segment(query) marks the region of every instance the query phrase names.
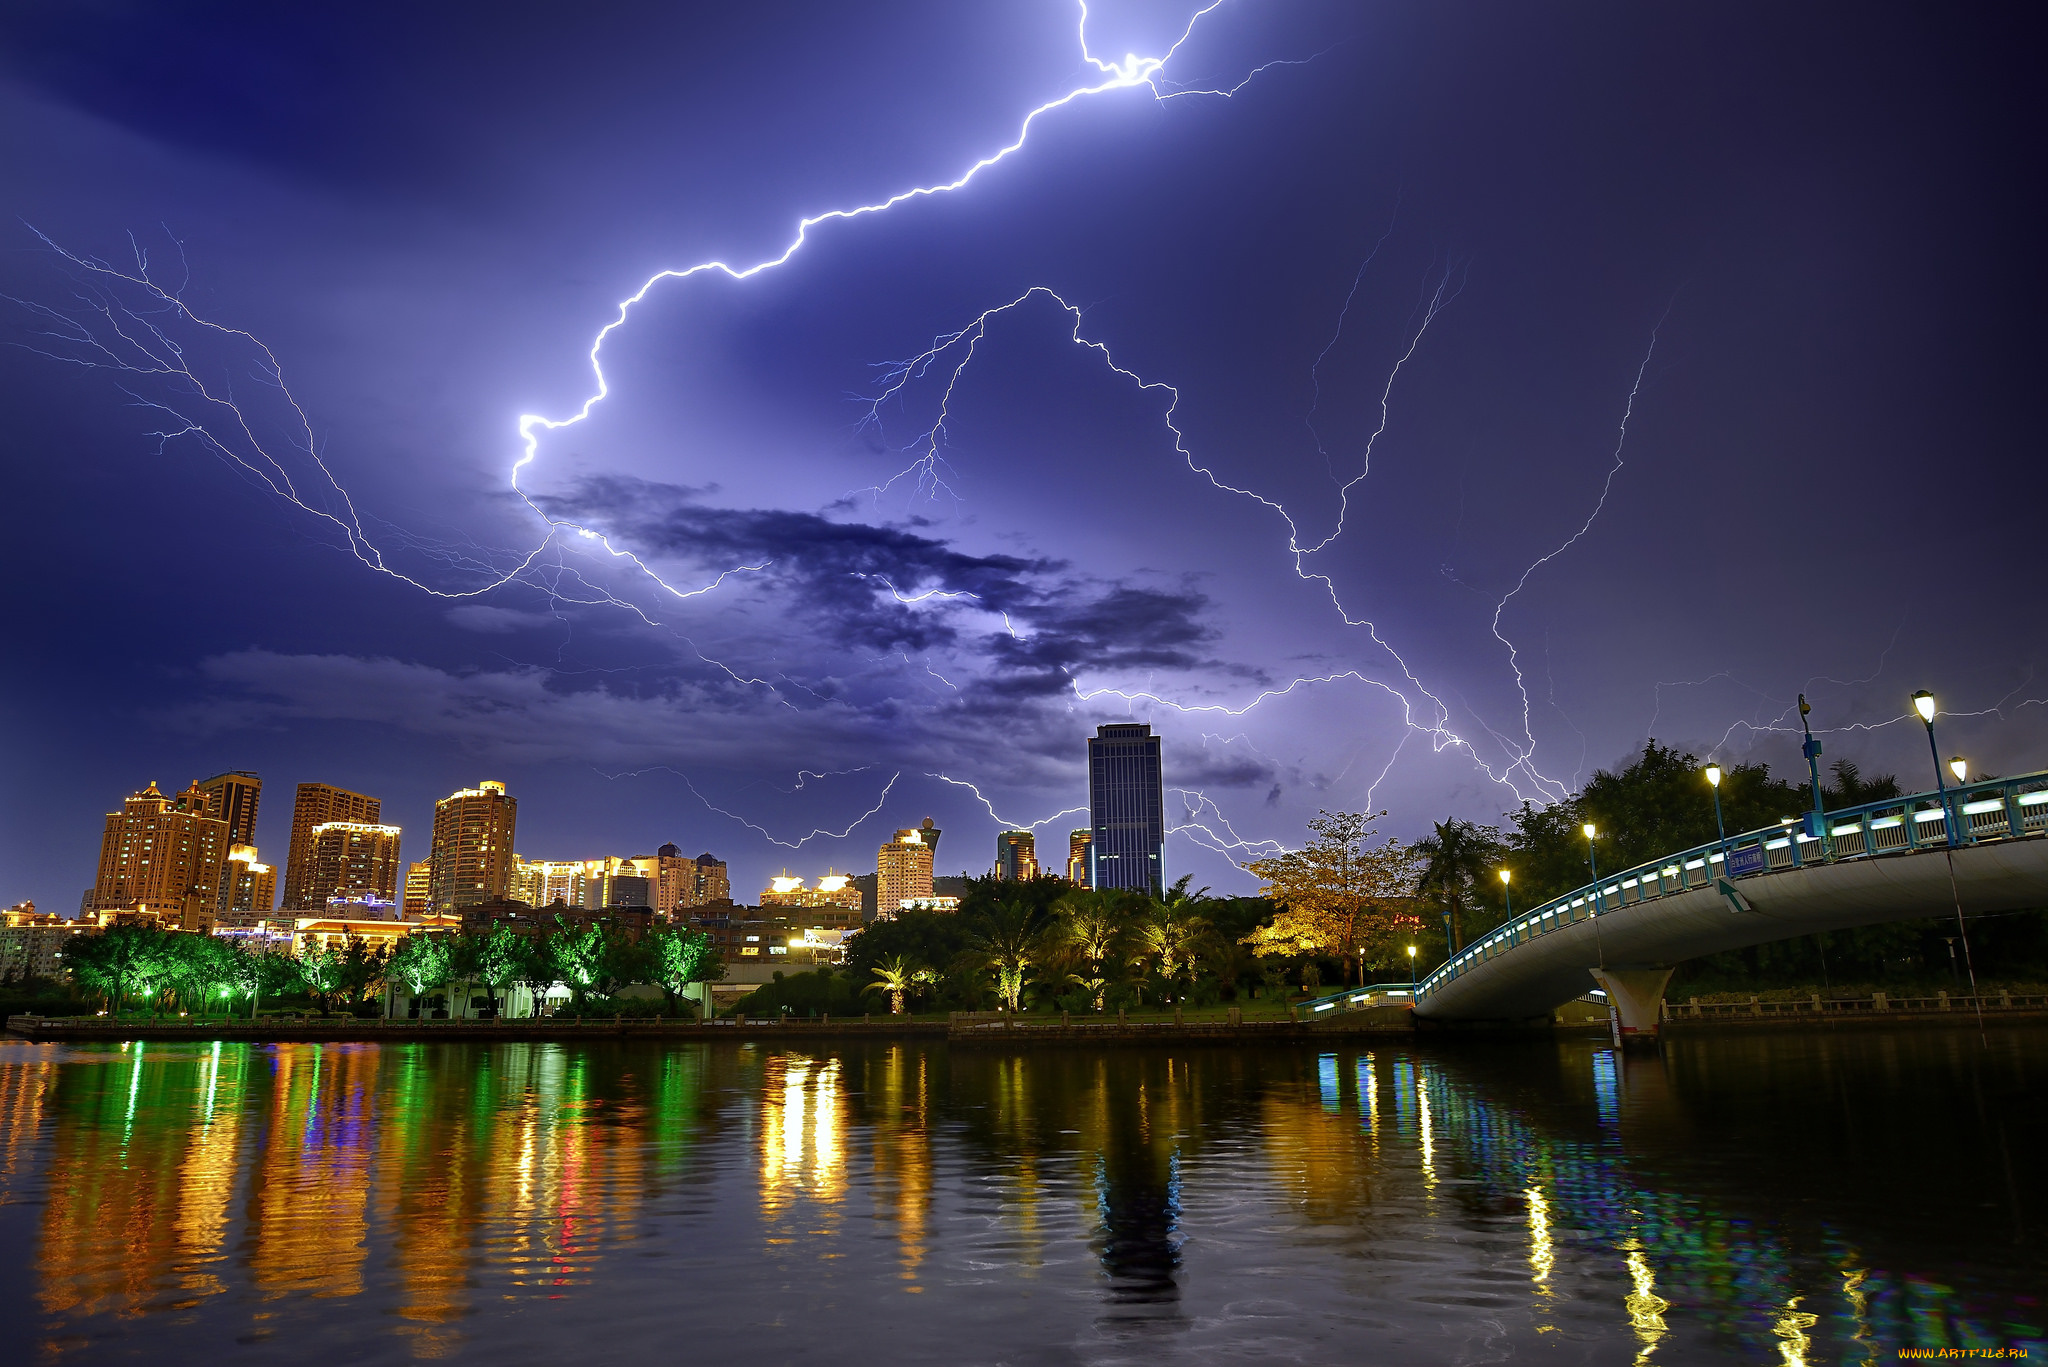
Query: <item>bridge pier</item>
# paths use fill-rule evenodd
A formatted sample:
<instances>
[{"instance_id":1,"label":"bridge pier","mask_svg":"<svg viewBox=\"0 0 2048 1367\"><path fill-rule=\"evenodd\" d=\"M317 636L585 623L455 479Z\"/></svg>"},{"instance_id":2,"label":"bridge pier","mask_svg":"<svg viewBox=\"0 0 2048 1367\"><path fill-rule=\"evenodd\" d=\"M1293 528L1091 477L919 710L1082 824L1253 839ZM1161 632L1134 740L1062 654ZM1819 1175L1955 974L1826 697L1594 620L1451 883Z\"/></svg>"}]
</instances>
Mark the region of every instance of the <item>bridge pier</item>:
<instances>
[{"instance_id":1,"label":"bridge pier","mask_svg":"<svg viewBox=\"0 0 2048 1367\"><path fill-rule=\"evenodd\" d=\"M1624 1044L1631 1040L1654 1041L1658 1036L1664 990L1674 970L1670 967L1633 967L1590 968L1591 975L1605 992L1618 1024L1620 1039Z\"/></svg>"}]
</instances>

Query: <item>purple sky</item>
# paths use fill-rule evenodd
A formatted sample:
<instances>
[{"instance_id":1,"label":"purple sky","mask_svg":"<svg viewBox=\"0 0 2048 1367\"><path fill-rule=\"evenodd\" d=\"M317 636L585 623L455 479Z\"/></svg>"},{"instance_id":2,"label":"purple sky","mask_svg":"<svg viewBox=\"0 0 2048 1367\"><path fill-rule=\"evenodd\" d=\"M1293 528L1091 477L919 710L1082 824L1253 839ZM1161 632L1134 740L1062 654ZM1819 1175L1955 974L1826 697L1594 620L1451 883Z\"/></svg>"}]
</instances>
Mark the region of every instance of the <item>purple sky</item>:
<instances>
[{"instance_id":1,"label":"purple sky","mask_svg":"<svg viewBox=\"0 0 2048 1367\"><path fill-rule=\"evenodd\" d=\"M434 798L491 776L521 797L520 852L537 859L644 853L665 839L727 858L742 894L776 871L866 870L891 829L935 816L949 869L986 869L1002 823L1036 823L1055 847L1085 801L1082 740L1102 720L1145 719L1167 736L1170 875L1249 888L1235 862L1297 837L1317 809L1387 808L1394 835L1563 793L1646 738L1798 770L1792 698L1804 689L1833 758L1931 783L1910 690L1940 695L1943 750L2006 774L2048 766L2048 684L2030 559L2040 520L2040 146L2028 32L1987 11L1259 3L1098 5L1086 34L1096 57L1175 54L1155 80L1080 98L1037 118L1025 146L958 191L815 227L787 263L739 281L715 274L655 283L603 345L609 396L574 427L542 429L513 494L522 413L567 418L594 393L591 340L654 272L779 257L801 218L947 182L1014 140L1031 109L1112 77L1085 62L1070 4L533 8L481 23L420 8L38 3L15 9L0 58L11 316L4 384L15 563L0 896L69 909L92 877L102 814L138 785L255 768L269 785L258 844L281 862L293 783L319 779L378 794L422 858ZM64 362L140 356L116 326L235 402L247 432L174 378ZM149 277L222 332L50 249Z\"/></svg>"}]
</instances>

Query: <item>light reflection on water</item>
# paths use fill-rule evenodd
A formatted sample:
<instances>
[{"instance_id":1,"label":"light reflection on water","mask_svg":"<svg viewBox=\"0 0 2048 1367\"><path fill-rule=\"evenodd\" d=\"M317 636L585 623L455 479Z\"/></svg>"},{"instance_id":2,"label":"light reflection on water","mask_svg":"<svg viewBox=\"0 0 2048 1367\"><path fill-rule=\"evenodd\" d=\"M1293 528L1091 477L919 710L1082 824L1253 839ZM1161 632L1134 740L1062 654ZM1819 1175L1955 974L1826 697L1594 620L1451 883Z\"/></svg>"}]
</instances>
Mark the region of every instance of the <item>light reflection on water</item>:
<instances>
[{"instance_id":1,"label":"light reflection on water","mask_svg":"<svg viewBox=\"0 0 2048 1367\"><path fill-rule=\"evenodd\" d=\"M1876 1362L1907 1346L2042 1347L2044 1187L2032 1164L2044 1117L2037 1033L1687 1039L1660 1058L1624 1058L1585 1042L1279 1050L974 1051L893 1044L787 1049L750 1044L0 1046L0 1307L19 1355L93 1359L118 1351L148 1360L332 1358L367 1361L697 1354L964 1362L1230 1361L1254 1353L1303 1362L1490 1360Z\"/></svg>"}]
</instances>

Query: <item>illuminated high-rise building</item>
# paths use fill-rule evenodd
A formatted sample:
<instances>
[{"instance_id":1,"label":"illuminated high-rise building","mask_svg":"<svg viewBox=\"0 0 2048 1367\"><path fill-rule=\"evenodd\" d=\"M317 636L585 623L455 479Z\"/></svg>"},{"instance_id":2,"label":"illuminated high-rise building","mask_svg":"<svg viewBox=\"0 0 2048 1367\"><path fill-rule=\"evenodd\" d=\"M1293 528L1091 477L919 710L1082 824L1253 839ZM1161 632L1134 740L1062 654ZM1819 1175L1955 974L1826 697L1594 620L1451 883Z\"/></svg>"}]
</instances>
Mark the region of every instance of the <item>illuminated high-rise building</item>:
<instances>
[{"instance_id":1,"label":"illuminated high-rise building","mask_svg":"<svg viewBox=\"0 0 2048 1367\"><path fill-rule=\"evenodd\" d=\"M1023 881L1036 878L1040 872L1035 850L1035 834L1029 831L1005 831L998 834L995 876L1002 881Z\"/></svg>"},{"instance_id":2,"label":"illuminated high-rise building","mask_svg":"<svg viewBox=\"0 0 2048 1367\"><path fill-rule=\"evenodd\" d=\"M835 907L858 913L862 910L862 893L850 875L829 872L818 879L815 887L805 887L805 879L784 873L773 878L761 895L761 907L795 907L802 908Z\"/></svg>"},{"instance_id":3,"label":"illuminated high-rise building","mask_svg":"<svg viewBox=\"0 0 2048 1367\"><path fill-rule=\"evenodd\" d=\"M122 810L106 815L101 855L90 906L96 911L149 910L178 925L194 919L187 902L196 897L204 903L204 920L210 924L216 915L223 865L229 853L228 822L207 815L208 798L195 784L174 798L163 795L153 780L145 789L125 799Z\"/></svg>"},{"instance_id":4,"label":"illuminated high-rise building","mask_svg":"<svg viewBox=\"0 0 2048 1367\"><path fill-rule=\"evenodd\" d=\"M667 863L666 851L676 848L671 845L663 847L664 880L672 879L675 899L667 910L687 909L732 901L729 874L726 864L707 852L694 859L681 859L671 872ZM664 890L664 898L672 894Z\"/></svg>"},{"instance_id":5,"label":"illuminated high-rise building","mask_svg":"<svg viewBox=\"0 0 2048 1367\"><path fill-rule=\"evenodd\" d=\"M228 891L228 898L218 915L218 924L226 927L249 928L274 915L277 892L276 872L273 866L260 862L257 847L249 844L235 844L231 845L222 884Z\"/></svg>"},{"instance_id":6,"label":"illuminated high-rise building","mask_svg":"<svg viewBox=\"0 0 2048 1367\"><path fill-rule=\"evenodd\" d=\"M517 802L506 793L503 782L485 780L473 788L460 790L437 802L430 855L432 898L435 910L445 912L505 898L510 891Z\"/></svg>"},{"instance_id":7,"label":"illuminated high-rise building","mask_svg":"<svg viewBox=\"0 0 2048 1367\"><path fill-rule=\"evenodd\" d=\"M933 848L924 840L924 830L919 827L897 830L893 839L881 846L878 855L877 884L877 915L879 919L894 919L905 901L931 898L933 894Z\"/></svg>"},{"instance_id":8,"label":"illuminated high-rise building","mask_svg":"<svg viewBox=\"0 0 2048 1367\"><path fill-rule=\"evenodd\" d=\"M206 815L227 822L230 851L237 846L253 848L255 825L261 790L261 777L252 771L228 771L200 781L197 786L206 796ZM234 900L235 862L231 859L223 862L216 909L217 919L227 918Z\"/></svg>"},{"instance_id":9,"label":"illuminated high-rise building","mask_svg":"<svg viewBox=\"0 0 2048 1367\"><path fill-rule=\"evenodd\" d=\"M432 912L432 866L429 860L412 861L407 866L404 885L403 915L409 919L418 919Z\"/></svg>"},{"instance_id":10,"label":"illuminated high-rise building","mask_svg":"<svg viewBox=\"0 0 2048 1367\"><path fill-rule=\"evenodd\" d=\"M331 900L396 902L402 866L399 856L401 832L398 826L338 821L325 823L314 827L310 873L301 893L324 909Z\"/></svg>"},{"instance_id":11,"label":"illuminated high-rise building","mask_svg":"<svg viewBox=\"0 0 2048 1367\"><path fill-rule=\"evenodd\" d=\"M1160 740L1147 724L1102 724L1088 743L1088 757L1091 824L1089 884L1092 888L1138 891L1156 897L1164 892L1164 793Z\"/></svg>"},{"instance_id":12,"label":"illuminated high-rise building","mask_svg":"<svg viewBox=\"0 0 2048 1367\"><path fill-rule=\"evenodd\" d=\"M325 896L311 888L314 828L330 822L378 823L381 816L381 800L326 784L302 783L296 788L291 839L287 852L283 897L284 910L325 910Z\"/></svg>"},{"instance_id":13,"label":"illuminated high-rise building","mask_svg":"<svg viewBox=\"0 0 2048 1367\"><path fill-rule=\"evenodd\" d=\"M253 771L230 771L199 781L196 786L207 797L206 815L228 822L230 845L254 846L255 828L261 789L261 777Z\"/></svg>"},{"instance_id":14,"label":"illuminated high-rise building","mask_svg":"<svg viewBox=\"0 0 2048 1367\"><path fill-rule=\"evenodd\" d=\"M1082 888L1091 887L1088 854L1093 832L1087 829L1077 829L1070 831L1067 867L1067 879Z\"/></svg>"},{"instance_id":15,"label":"illuminated high-rise building","mask_svg":"<svg viewBox=\"0 0 2048 1367\"><path fill-rule=\"evenodd\" d=\"M660 845L654 860L656 910L669 912L730 900L730 886L726 866L707 852L694 859L683 856L674 842Z\"/></svg>"}]
</instances>

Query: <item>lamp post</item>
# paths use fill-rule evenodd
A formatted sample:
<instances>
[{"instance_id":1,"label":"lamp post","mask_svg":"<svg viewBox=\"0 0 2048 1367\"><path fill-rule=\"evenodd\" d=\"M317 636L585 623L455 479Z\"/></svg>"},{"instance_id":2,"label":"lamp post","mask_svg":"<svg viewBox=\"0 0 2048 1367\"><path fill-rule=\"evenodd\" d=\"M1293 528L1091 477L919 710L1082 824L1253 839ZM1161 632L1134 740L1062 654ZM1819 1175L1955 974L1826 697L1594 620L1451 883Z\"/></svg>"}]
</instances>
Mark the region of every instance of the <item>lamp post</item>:
<instances>
[{"instance_id":1,"label":"lamp post","mask_svg":"<svg viewBox=\"0 0 2048 1367\"><path fill-rule=\"evenodd\" d=\"M1411 999L1415 997L1419 982L1417 975L1417 966L1416 962L1417 950L1416 945L1411 944L1405 948L1411 963Z\"/></svg>"},{"instance_id":2,"label":"lamp post","mask_svg":"<svg viewBox=\"0 0 2048 1367\"><path fill-rule=\"evenodd\" d=\"M1964 949L1964 963L1967 970L1981 1030L1982 1026L1982 1004L1977 989L1972 958L1954 868L1953 855L1958 839L1958 825L1955 811L1951 805L1934 735L1934 719L1938 710L1934 696L1923 688L1912 695L1911 702L1927 729L1931 756L1934 761L1946 832L1944 847L1959 933ZM1959 782L1967 769L1961 757L1952 760ZM1903 815L1907 822L1913 821L1913 813L1908 809Z\"/></svg>"},{"instance_id":3,"label":"lamp post","mask_svg":"<svg viewBox=\"0 0 2048 1367\"><path fill-rule=\"evenodd\" d=\"M1588 841L1589 859L1589 868L1592 874L1594 903L1596 914L1604 910L1601 900L1594 842L1597 834L1595 824L1588 821L1582 827L1583 832Z\"/></svg>"},{"instance_id":4,"label":"lamp post","mask_svg":"<svg viewBox=\"0 0 2048 1367\"><path fill-rule=\"evenodd\" d=\"M1965 785L1967 779L1968 765L1966 759L1960 756L1953 756L1948 764L1948 768L1955 778L1959 786Z\"/></svg>"},{"instance_id":5,"label":"lamp post","mask_svg":"<svg viewBox=\"0 0 2048 1367\"><path fill-rule=\"evenodd\" d=\"M1822 842L1822 852L1825 857L1831 854L1831 844L1828 831L1817 761L1823 747L1812 735L1807 719L1811 709L1802 692L1797 698L1805 738L1801 753L1808 759L1813 803L1813 836Z\"/></svg>"},{"instance_id":6,"label":"lamp post","mask_svg":"<svg viewBox=\"0 0 2048 1367\"><path fill-rule=\"evenodd\" d=\"M1723 856L1723 871L1726 871L1727 846L1722 809L1719 799L1718 791L1723 774L1721 767L1716 763L1709 763L1706 767L1704 773L1712 791L1717 827L1717 832Z\"/></svg>"},{"instance_id":7,"label":"lamp post","mask_svg":"<svg viewBox=\"0 0 2048 1367\"><path fill-rule=\"evenodd\" d=\"M1511 922L1513 917L1511 895L1509 886L1511 874L1510 870L1503 868L1498 871L1498 876L1503 886L1503 893L1505 905L1505 922Z\"/></svg>"}]
</instances>

